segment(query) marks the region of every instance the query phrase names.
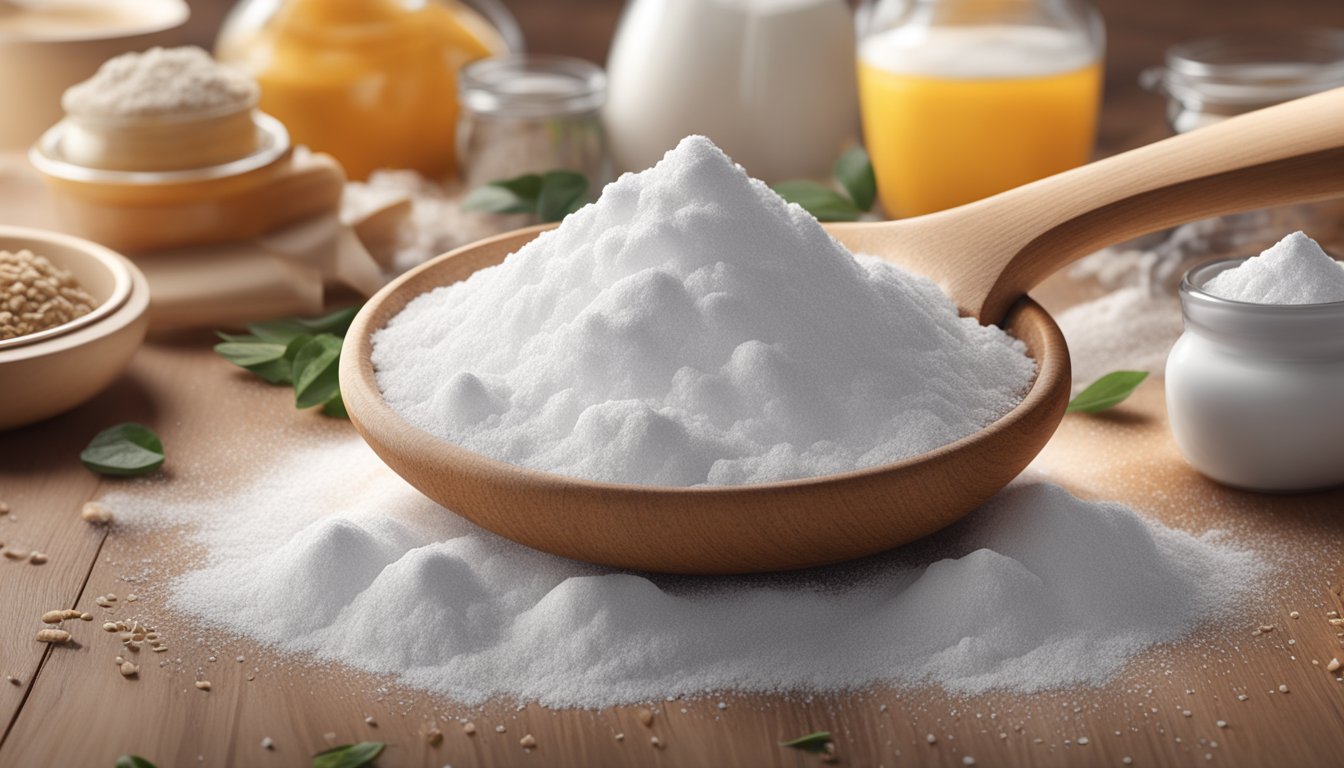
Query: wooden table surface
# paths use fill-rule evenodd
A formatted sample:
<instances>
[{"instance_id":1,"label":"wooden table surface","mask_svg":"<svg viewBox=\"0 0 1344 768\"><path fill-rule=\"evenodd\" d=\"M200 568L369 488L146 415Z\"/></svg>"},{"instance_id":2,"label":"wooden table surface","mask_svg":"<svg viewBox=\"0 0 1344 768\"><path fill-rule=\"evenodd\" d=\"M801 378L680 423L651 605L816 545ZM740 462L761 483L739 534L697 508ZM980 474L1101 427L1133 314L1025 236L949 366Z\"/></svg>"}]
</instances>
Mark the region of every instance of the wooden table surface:
<instances>
[{"instance_id":1,"label":"wooden table surface","mask_svg":"<svg viewBox=\"0 0 1344 768\"><path fill-rule=\"evenodd\" d=\"M777 747L776 741L823 728L834 733L840 762L851 765L961 765L968 755L979 765L1119 765L1129 756L1135 765L1344 765L1344 683L1323 666L1344 649L1325 613L1342 608L1339 585L1344 571L1344 492L1263 497L1217 487L1184 466L1166 430L1160 382L1149 382L1127 403L1106 417L1069 416L1038 464L1081 496L1121 500L1170 525L1196 531L1217 528L1262 551L1275 570L1265 589L1240 612L1177 643L1145 653L1101 689L952 698L938 690L876 690L840 695L728 696L699 701L659 703L652 730L639 725L634 706L590 712L499 705L471 711L345 668L303 666L236 639L198 632L162 607L164 585L192 556L172 534L136 536L90 526L78 519L80 505L117 485L85 471L76 455L92 434L115 421L137 420L155 427L169 448L172 463L229 463L251 442L273 441L298 447L309 432L338 428L315 414L294 412L286 393L251 379L215 356L204 338L154 341L139 351L126 375L94 401L66 415L0 436L0 497L13 511L0 519L0 541L45 552L51 560L40 566L0 559L0 674L17 682L0 684L0 766L110 767L118 754L137 753L167 766L296 766L329 744L371 739L390 744L379 766L816 765L817 758ZM1273 12L1344 26L1344 5L1336 1L1274 4L1203 0L1183 4L1102 2L1111 21L1112 63L1137 71L1136 51L1159 50L1194 26L1234 27L1268 22ZM138 679L122 679L112 663L121 646L98 628L106 614L92 599L107 592L145 596L115 613L155 623L172 648L162 659L146 659ZM614 23L614 2L513 3L530 32L572 8L575 52L590 56ZM1161 134L1160 105L1126 85L1108 101L1102 146L1114 150ZM0 222L44 224L45 204L22 175L0 166ZM93 624L75 623L75 643L55 648L33 642L43 611L70 606L95 614ZM1050 308L1066 306L1076 288L1057 278L1039 294ZM436 724L446 735L441 745L429 746L423 733ZM524 733L535 735L539 747L526 753L517 742ZM467 716L479 727L469 738L457 723ZM201 677L213 682L209 693L193 687ZM1276 626L1272 633L1252 634L1262 623ZM274 751L259 747L262 737L274 739ZM1194 9L1192 19L1171 8Z\"/></svg>"}]
</instances>

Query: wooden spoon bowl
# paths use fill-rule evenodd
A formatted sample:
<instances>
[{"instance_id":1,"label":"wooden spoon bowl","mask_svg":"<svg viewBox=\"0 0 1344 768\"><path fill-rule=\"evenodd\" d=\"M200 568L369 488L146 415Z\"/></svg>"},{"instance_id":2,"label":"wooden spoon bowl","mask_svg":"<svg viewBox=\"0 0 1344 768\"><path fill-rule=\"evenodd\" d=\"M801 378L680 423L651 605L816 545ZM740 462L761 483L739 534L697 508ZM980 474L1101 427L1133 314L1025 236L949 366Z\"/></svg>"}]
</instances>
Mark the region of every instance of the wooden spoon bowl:
<instances>
[{"instance_id":1,"label":"wooden spoon bowl","mask_svg":"<svg viewBox=\"0 0 1344 768\"><path fill-rule=\"evenodd\" d=\"M956 209L903 221L829 226L828 230L852 251L876 255L936 280L966 315L1001 325L1024 342L1040 369L1025 399L1005 417L960 441L898 463L819 478L735 487L663 487L598 483L530 470L475 454L413 427L383 401L371 361L372 335L414 297L497 263L543 230L538 227L501 236L448 253L393 282L368 302L348 332L340 370L341 389L353 423L375 451L399 474L432 499L484 527L539 550L623 568L686 573L736 573L799 568L841 561L901 545L953 523L1010 481L1041 449L1065 413L1070 381L1067 347L1054 321L1024 294L1052 272L1086 253L1149 231L1235 211L1344 196L1344 88L1252 113L1057 175Z\"/></svg>"},{"instance_id":2,"label":"wooden spoon bowl","mask_svg":"<svg viewBox=\"0 0 1344 768\"><path fill-rule=\"evenodd\" d=\"M666 572L709 574L773 571L829 564L880 551L923 537L953 522L981 504L1019 473L1048 440L1064 413L1070 383L1068 353L1057 325L1041 307L1025 298L1011 311L1005 327L1025 343L1040 369L1029 392L1018 406L986 429L927 454L896 463L836 475L748 486L672 487L594 482L530 469L483 456L436 437L410 424L384 401L374 376L371 336L419 294L463 280L475 271L496 264L547 228L539 227L499 236L442 256L402 276L369 301L348 332L341 362L341 390L353 423L372 448L390 467L428 497L491 531L531 547L580 560L624 568Z\"/></svg>"}]
</instances>

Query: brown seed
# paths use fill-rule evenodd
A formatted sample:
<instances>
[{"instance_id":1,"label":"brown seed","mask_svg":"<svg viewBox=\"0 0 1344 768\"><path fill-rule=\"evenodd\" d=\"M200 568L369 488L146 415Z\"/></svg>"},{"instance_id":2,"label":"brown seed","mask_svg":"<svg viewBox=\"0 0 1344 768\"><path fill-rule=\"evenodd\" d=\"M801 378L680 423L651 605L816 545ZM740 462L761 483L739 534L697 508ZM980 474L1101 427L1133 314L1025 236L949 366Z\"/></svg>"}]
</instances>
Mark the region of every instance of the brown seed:
<instances>
[{"instance_id":1,"label":"brown seed","mask_svg":"<svg viewBox=\"0 0 1344 768\"><path fill-rule=\"evenodd\" d=\"M24 560L28 558L29 554L27 551L19 549L6 548L3 552L4 557L13 560Z\"/></svg>"},{"instance_id":2,"label":"brown seed","mask_svg":"<svg viewBox=\"0 0 1344 768\"><path fill-rule=\"evenodd\" d=\"M48 561L48 557L46 554L39 552L32 552L29 557L30 564L39 565L46 564Z\"/></svg>"},{"instance_id":3,"label":"brown seed","mask_svg":"<svg viewBox=\"0 0 1344 768\"><path fill-rule=\"evenodd\" d=\"M40 642L57 644L69 641L71 636L68 631L57 629L43 629L38 632L36 636L36 641Z\"/></svg>"},{"instance_id":4,"label":"brown seed","mask_svg":"<svg viewBox=\"0 0 1344 768\"><path fill-rule=\"evenodd\" d=\"M425 732L425 739L430 746L439 746L443 740L443 734L441 730L436 727L432 727Z\"/></svg>"},{"instance_id":5,"label":"brown seed","mask_svg":"<svg viewBox=\"0 0 1344 768\"><path fill-rule=\"evenodd\" d=\"M109 622L103 624L102 627L103 630L110 633L117 632L119 627L114 623Z\"/></svg>"},{"instance_id":6,"label":"brown seed","mask_svg":"<svg viewBox=\"0 0 1344 768\"><path fill-rule=\"evenodd\" d=\"M534 736L530 734L525 734L520 740L520 745L525 749L535 748L537 746L537 742Z\"/></svg>"},{"instance_id":7,"label":"brown seed","mask_svg":"<svg viewBox=\"0 0 1344 768\"><path fill-rule=\"evenodd\" d=\"M464 733L469 736L476 734L476 726L471 722L465 722L462 727Z\"/></svg>"},{"instance_id":8,"label":"brown seed","mask_svg":"<svg viewBox=\"0 0 1344 768\"><path fill-rule=\"evenodd\" d=\"M650 737L650 743L654 748L659 749L663 747L663 743L658 736L655 735Z\"/></svg>"},{"instance_id":9,"label":"brown seed","mask_svg":"<svg viewBox=\"0 0 1344 768\"><path fill-rule=\"evenodd\" d=\"M6 681L15 686L21 686L22 684L19 679L12 675L6 675Z\"/></svg>"},{"instance_id":10,"label":"brown seed","mask_svg":"<svg viewBox=\"0 0 1344 768\"><path fill-rule=\"evenodd\" d=\"M41 620L43 623L52 624L57 624L62 622L66 618L64 612L60 610L53 610L47 612L42 615Z\"/></svg>"},{"instance_id":11,"label":"brown seed","mask_svg":"<svg viewBox=\"0 0 1344 768\"><path fill-rule=\"evenodd\" d=\"M101 503L95 501L91 501L84 504L80 513L81 519L91 524L98 525L106 525L112 521L112 514L110 510Z\"/></svg>"},{"instance_id":12,"label":"brown seed","mask_svg":"<svg viewBox=\"0 0 1344 768\"><path fill-rule=\"evenodd\" d=\"M211 682L204 680L199 680L195 682L195 687L200 690L205 691L211 690Z\"/></svg>"},{"instance_id":13,"label":"brown seed","mask_svg":"<svg viewBox=\"0 0 1344 768\"><path fill-rule=\"evenodd\" d=\"M123 661L119 667L120 672L123 677L130 677L138 675L138 666L132 662L128 661Z\"/></svg>"},{"instance_id":14,"label":"brown seed","mask_svg":"<svg viewBox=\"0 0 1344 768\"><path fill-rule=\"evenodd\" d=\"M91 622L94 618L91 613L84 612L79 614L79 619L83 621L87 621Z\"/></svg>"},{"instance_id":15,"label":"brown seed","mask_svg":"<svg viewBox=\"0 0 1344 768\"><path fill-rule=\"evenodd\" d=\"M65 619L75 619L80 618L82 612L75 610L71 609L67 609L62 612Z\"/></svg>"},{"instance_id":16,"label":"brown seed","mask_svg":"<svg viewBox=\"0 0 1344 768\"><path fill-rule=\"evenodd\" d=\"M641 708L636 712L638 721L645 727L651 727L654 719L654 713L649 709L645 708Z\"/></svg>"},{"instance_id":17,"label":"brown seed","mask_svg":"<svg viewBox=\"0 0 1344 768\"><path fill-rule=\"evenodd\" d=\"M8 504L0 500L0 515L5 515L10 512L10 508Z\"/></svg>"},{"instance_id":18,"label":"brown seed","mask_svg":"<svg viewBox=\"0 0 1344 768\"><path fill-rule=\"evenodd\" d=\"M1326 668L1328 672L1333 672L1340 670L1342 665L1339 658L1333 658L1327 663Z\"/></svg>"}]
</instances>

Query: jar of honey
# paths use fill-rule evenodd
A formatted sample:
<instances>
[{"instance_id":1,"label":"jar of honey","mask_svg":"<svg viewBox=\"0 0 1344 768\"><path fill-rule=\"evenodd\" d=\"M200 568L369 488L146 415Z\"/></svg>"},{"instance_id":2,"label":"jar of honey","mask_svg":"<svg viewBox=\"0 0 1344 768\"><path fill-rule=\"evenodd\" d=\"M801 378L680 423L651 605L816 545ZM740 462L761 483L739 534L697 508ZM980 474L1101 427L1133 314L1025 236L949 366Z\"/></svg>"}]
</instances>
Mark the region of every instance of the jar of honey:
<instances>
[{"instance_id":1,"label":"jar of honey","mask_svg":"<svg viewBox=\"0 0 1344 768\"><path fill-rule=\"evenodd\" d=\"M1092 152L1101 97L1104 36L1101 17L1087 0L865 0L859 11L858 78L864 140L873 163L882 205L891 217L919 215L968 203L1087 162Z\"/></svg>"},{"instance_id":2,"label":"jar of honey","mask_svg":"<svg viewBox=\"0 0 1344 768\"><path fill-rule=\"evenodd\" d=\"M351 179L363 179L378 168L412 169L431 177L447 177L455 171L455 131L458 117L457 72L469 61L522 49L521 36L515 21L496 0L241 0L223 25L216 46L217 59L237 66L255 78L261 88L259 107L285 124L293 141L337 158Z\"/></svg>"}]
</instances>

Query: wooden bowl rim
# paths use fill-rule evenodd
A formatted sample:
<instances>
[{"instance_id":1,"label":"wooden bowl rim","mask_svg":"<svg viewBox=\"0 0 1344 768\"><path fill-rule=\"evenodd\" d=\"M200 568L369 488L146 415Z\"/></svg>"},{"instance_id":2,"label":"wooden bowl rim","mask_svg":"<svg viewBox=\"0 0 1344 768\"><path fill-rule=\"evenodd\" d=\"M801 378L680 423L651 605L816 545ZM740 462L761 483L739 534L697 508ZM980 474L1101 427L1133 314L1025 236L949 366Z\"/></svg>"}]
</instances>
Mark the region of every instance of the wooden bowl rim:
<instances>
[{"instance_id":1,"label":"wooden bowl rim","mask_svg":"<svg viewBox=\"0 0 1344 768\"><path fill-rule=\"evenodd\" d=\"M1010 411L982 429L933 450L895 462L840 473L755 484L711 486L665 486L587 480L516 465L469 450L431 434L410 423L387 404L378 387L371 358L373 334L424 290L412 294L406 286L455 258L483 247L517 239L519 247L555 225L541 225L512 231L478 241L433 258L391 282L367 301L350 326L340 366L340 383L352 423L369 443L388 445L410 437L417 443L432 446L432 465L468 465L479 475L493 475L496 481L552 492L579 489L629 496L679 494L732 497L834 485L894 473L959 452L1013 428L1038 410L1061 404L1067 398L1070 378L1068 351L1061 331L1051 316L1031 298L1024 295L1010 311L1001 327L1027 327L1039 334L1036 376L1022 400ZM1033 341L1022 339L1030 349Z\"/></svg>"}]
</instances>

